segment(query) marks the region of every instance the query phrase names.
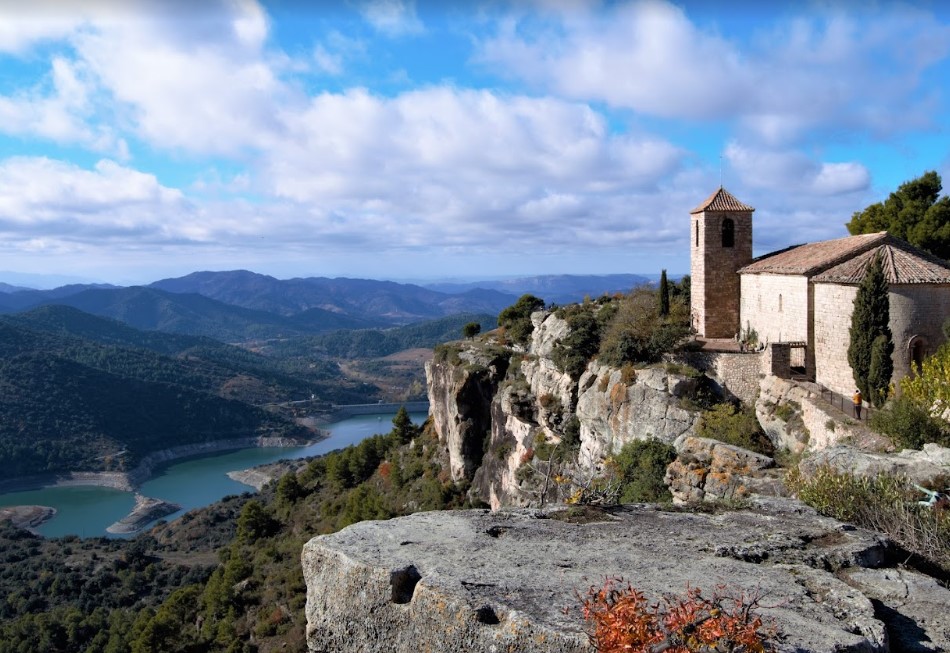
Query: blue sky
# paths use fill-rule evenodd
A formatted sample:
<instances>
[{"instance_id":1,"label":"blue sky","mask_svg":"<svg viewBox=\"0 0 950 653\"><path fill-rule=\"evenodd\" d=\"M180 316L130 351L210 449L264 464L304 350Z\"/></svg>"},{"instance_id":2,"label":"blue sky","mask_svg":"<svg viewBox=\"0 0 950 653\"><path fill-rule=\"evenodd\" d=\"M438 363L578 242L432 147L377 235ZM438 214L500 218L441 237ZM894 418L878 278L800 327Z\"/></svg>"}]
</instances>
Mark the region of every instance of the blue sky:
<instances>
[{"instance_id":1,"label":"blue sky","mask_svg":"<svg viewBox=\"0 0 950 653\"><path fill-rule=\"evenodd\" d=\"M400 0L166 2L159 1L0 2L0 270L130 284L203 270L248 269L276 276L339 276L404 279L480 278L544 274L688 272L688 212L720 184L754 207L756 254L787 245L842 236L851 214L929 169L950 175L950 13L942 3L791 3L550 0L456 3ZM0 272L0 282L23 278Z\"/></svg>"}]
</instances>

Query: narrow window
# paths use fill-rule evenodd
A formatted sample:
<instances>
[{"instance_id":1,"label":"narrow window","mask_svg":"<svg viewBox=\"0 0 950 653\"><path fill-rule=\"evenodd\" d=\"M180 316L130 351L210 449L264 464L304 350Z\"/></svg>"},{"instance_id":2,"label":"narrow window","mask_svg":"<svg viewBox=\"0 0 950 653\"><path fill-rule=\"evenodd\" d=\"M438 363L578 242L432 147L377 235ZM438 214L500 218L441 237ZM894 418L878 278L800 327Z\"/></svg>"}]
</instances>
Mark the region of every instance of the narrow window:
<instances>
[{"instance_id":1,"label":"narrow window","mask_svg":"<svg viewBox=\"0 0 950 653\"><path fill-rule=\"evenodd\" d=\"M781 294L779 294L778 299L778 312L782 312L783 310L783 298Z\"/></svg>"},{"instance_id":2,"label":"narrow window","mask_svg":"<svg viewBox=\"0 0 950 653\"><path fill-rule=\"evenodd\" d=\"M730 248L734 247L734 224L733 220L727 218L723 220L722 227L722 248Z\"/></svg>"},{"instance_id":3,"label":"narrow window","mask_svg":"<svg viewBox=\"0 0 950 653\"><path fill-rule=\"evenodd\" d=\"M699 245L699 223L698 218L695 222L695 246L698 247Z\"/></svg>"},{"instance_id":4,"label":"narrow window","mask_svg":"<svg viewBox=\"0 0 950 653\"><path fill-rule=\"evenodd\" d=\"M923 338L916 336L912 339L910 350L911 366L914 372L920 375L922 368L922 364L926 355L926 344Z\"/></svg>"}]
</instances>

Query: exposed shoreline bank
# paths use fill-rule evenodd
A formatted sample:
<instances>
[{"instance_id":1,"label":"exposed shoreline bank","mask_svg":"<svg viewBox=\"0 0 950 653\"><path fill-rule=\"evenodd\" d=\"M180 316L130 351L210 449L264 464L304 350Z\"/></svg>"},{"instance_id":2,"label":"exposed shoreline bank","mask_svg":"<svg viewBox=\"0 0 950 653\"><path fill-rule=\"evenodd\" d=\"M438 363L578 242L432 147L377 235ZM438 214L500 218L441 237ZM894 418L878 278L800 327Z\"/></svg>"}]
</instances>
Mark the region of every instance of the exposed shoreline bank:
<instances>
[{"instance_id":1,"label":"exposed shoreline bank","mask_svg":"<svg viewBox=\"0 0 950 653\"><path fill-rule=\"evenodd\" d=\"M78 471L13 478L0 481L0 493L4 494L9 493L59 487L90 486L109 488L133 493L144 483L152 478L156 467L165 463L202 455L249 448L263 448L267 447L290 448L309 446L327 438L302 439L279 437L249 437L190 444L156 451L146 456L134 469L127 472L88 472Z\"/></svg>"},{"instance_id":2,"label":"exposed shoreline bank","mask_svg":"<svg viewBox=\"0 0 950 653\"><path fill-rule=\"evenodd\" d=\"M129 514L106 528L107 533L121 535L126 535L138 532L151 522L181 510L181 505L149 497L135 493L135 506Z\"/></svg>"}]
</instances>

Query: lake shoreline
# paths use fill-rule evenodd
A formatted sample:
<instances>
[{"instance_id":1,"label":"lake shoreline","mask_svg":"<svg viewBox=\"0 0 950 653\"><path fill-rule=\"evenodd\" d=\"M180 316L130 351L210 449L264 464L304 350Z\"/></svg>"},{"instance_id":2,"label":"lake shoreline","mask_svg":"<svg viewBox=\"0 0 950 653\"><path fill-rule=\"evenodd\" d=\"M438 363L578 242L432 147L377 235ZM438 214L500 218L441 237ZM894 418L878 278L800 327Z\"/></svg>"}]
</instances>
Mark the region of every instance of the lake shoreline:
<instances>
[{"instance_id":1,"label":"lake shoreline","mask_svg":"<svg viewBox=\"0 0 950 653\"><path fill-rule=\"evenodd\" d=\"M101 487L128 492L134 492L144 483L153 478L156 467L166 463L180 461L187 458L248 448L263 448L267 447L284 448L306 447L327 439L327 436L313 439L256 436L182 445L153 452L144 457L134 469L127 472L94 472L72 471L55 474L36 475L0 480L0 494L4 494L51 488L85 486Z\"/></svg>"}]
</instances>

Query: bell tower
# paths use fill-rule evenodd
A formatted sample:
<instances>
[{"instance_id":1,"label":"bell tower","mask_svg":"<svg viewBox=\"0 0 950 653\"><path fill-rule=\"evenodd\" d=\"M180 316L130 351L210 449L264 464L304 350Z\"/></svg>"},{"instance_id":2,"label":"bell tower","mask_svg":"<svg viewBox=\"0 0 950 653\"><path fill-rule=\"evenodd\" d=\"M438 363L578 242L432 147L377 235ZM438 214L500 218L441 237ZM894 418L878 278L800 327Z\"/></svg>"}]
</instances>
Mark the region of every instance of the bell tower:
<instances>
[{"instance_id":1,"label":"bell tower","mask_svg":"<svg viewBox=\"0 0 950 653\"><path fill-rule=\"evenodd\" d=\"M699 336L707 338L733 338L740 329L740 278L737 271L752 261L752 214L755 209L741 202L721 186L690 213L691 293L691 311L692 323Z\"/></svg>"}]
</instances>

